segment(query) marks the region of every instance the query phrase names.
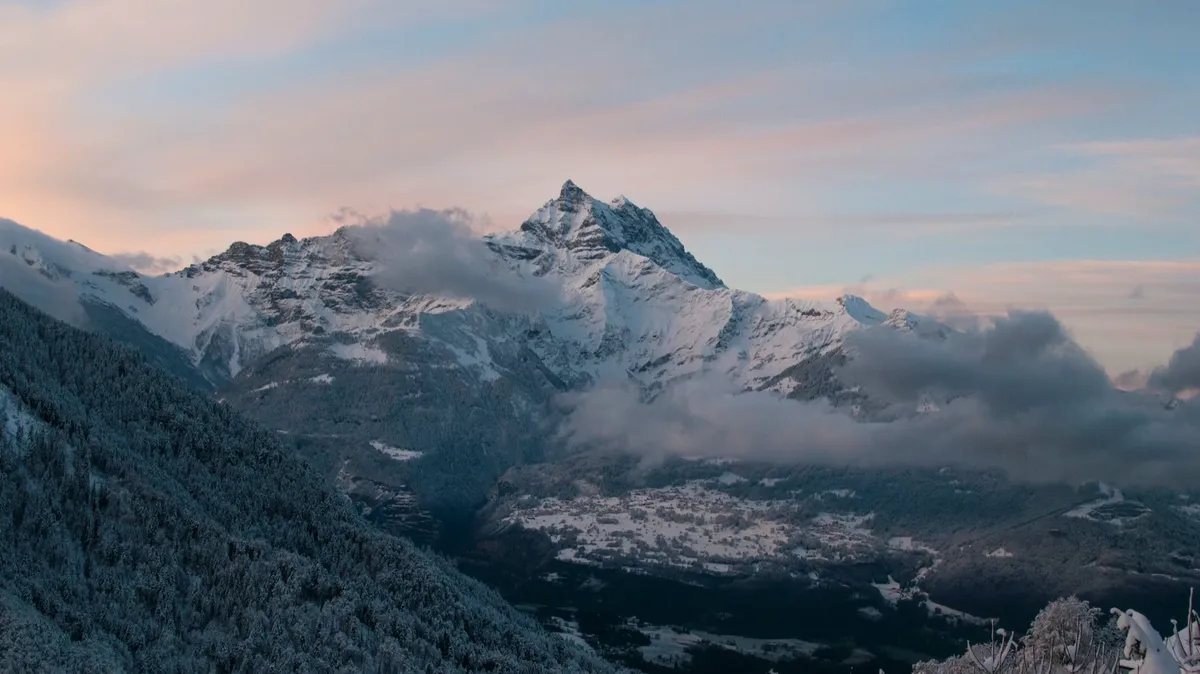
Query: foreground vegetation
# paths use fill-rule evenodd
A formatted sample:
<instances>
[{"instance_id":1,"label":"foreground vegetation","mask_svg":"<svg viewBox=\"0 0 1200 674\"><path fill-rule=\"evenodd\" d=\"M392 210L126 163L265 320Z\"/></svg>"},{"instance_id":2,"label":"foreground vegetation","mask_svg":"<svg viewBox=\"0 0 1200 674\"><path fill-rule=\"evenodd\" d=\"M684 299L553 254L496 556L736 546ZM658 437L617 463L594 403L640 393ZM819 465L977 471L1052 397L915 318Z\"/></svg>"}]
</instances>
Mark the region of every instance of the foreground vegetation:
<instances>
[{"instance_id":1,"label":"foreground vegetation","mask_svg":"<svg viewBox=\"0 0 1200 674\"><path fill-rule=\"evenodd\" d=\"M1039 613L1024 636L1019 637L1002 629L994 629L990 643L969 645L964 654L947 660L920 662L913 669L913 674L1113 674L1120 671L1138 674L1192 674L1200 671L1200 617L1194 609L1194 594L1189 599L1187 621L1182 625L1173 619L1170 635L1165 640L1145 616L1137 611L1112 609L1110 620L1102 623L1103 611L1075 597L1055 600Z\"/></svg>"}]
</instances>

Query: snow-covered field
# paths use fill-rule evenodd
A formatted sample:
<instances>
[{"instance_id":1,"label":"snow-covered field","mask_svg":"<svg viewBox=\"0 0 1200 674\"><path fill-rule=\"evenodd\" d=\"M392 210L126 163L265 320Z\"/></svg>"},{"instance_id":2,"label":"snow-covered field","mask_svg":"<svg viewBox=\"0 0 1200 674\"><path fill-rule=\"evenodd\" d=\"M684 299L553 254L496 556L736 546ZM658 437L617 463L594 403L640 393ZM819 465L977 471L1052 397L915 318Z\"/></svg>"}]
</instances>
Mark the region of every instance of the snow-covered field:
<instances>
[{"instance_id":1,"label":"snow-covered field","mask_svg":"<svg viewBox=\"0 0 1200 674\"><path fill-rule=\"evenodd\" d=\"M738 499L698 481L664 488L635 490L621 497L583 496L573 499L546 498L513 511L504 522L547 533L552 542L561 546L557 556L564 561L595 564L614 559L635 559L643 563L695 569L720 574L736 572L740 565L776 558L794 558L844 560L877 548L878 543L867 526L872 514L822 513L805 523L795 516L797 504L792 501ZM816 550L808 549L797 542L801 536L820 545Z\"/></svg>"},{"instance_id":2,"label":"snow-covered field","mask_svg":"<svg viewBox=\"0 0 1200 674\"><path fill-rule=\"evenodd\" d=\"M980 625L987 624L987 620L949 607L932 601L915 583L904 588L889 575L886 583L877 583L873 584L884 600L893 607L901 601L919 600L930 616L940 615L950 619Z\"/></svg>"},{"instance_id":3,"label":"snow-covered field","mask_svg":"<svg viewBox=\"0 0 1200 674\"><path fill-rule=\"evenodd\" d=\"M1140 503L1127 500L1121 490L1101 482L1099 486L1103 497L1094 501L1083 504L1065 513L1065 517L1108 523L1115 526L1122 526L1150 514L1150 509Z\"/></svg>"}]
</instances>

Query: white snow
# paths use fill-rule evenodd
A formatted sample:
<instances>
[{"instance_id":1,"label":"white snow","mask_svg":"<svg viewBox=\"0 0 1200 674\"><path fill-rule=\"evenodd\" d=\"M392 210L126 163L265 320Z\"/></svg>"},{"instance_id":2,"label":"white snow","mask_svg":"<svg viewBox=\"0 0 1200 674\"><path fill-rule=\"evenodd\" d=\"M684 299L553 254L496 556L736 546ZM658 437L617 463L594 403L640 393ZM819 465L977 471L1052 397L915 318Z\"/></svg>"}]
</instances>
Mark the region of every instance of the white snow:
<instances>
[{"instance_id":1,"label":"white snow","mask_svg":"<svg viewBox=\"0 0 1200 674\"><path fill-rule=\"evenodd\" d=\"M1175 509L1193 518L1200 519L1200 504L1189 504L1181 506L1174 506Z\"/></svg>"},{"instance_id":2,"label":"white snow","mask_svg":"<svg viewBox=\"0 0 1200 674\"><path fill-rule=\"evenodd\" d=\"M717 482L718 482L724 485L730 485L748 481L743 477L731 472L727 471L717 478Z\"/></svg>"},{"instance_id":3,"label":"white snow","mask_svg":"<svg viewBox=\"0 0 1200 674\"><path fill-rule=\"evenodd\" d=\"M530 504L517 505L502 521L547 533L553 543L561 547L557 554L560 560L595 564L615 560L692 569L718 574L734 573L758 560L791 557L838 560L853 559L875 548L876 542L866 524L874 516L823 512L806 525L794 523L787 518L799 505L793 501L739 499L705 486L703 482L691 482L680 486L635 490L623 496L605 497L598 495L582 496L572 499L545 498ZM821 550L804 550L788 544L789 539L802 532L813 537L823 545Z\"/></svg>"},{"instance_id":4,"label":"white snow","mask_svg":"<svg viewBox=\"0 0 1200 674\"><path fill-rule=\"evenodd\" d=\"M310 378L309 381L311 382L321 384L330 384L334 381L334 377L331 375L326 373Z\"/></svg>"},{"instance_id":5,"label":"white snow","mask_svg":"<svg viewBox=\"0 0 1200 674\"><path fill-rule=\"evenodd\" d=\"M1139 503L1128 501L1120 490L1105 483L1099 483L1099 488L1102 494L1102 498L1078 506L1067 512L1063 516L1071 518L1082 519L1105 523L1119 527L1139 519L1149 514L1150 509ZM1102 515L1100 511L1119 504L1123 504L1132 511L1137 511L1137 514L1116 516Z\"/></svg>"},{"instance_id":6,"label":"white snow","mask_svg":"<svg viewBox=\"0 0 1200 674\"><path fill-rule=\"evenodd\" d=\"M886 583L872 583L885 601L893 606L897 604L900 600L910 598L911 592L904 589L889 575Z\"/></svg>"},{"instance_id":7,"label":"white snow","mask_svg":"<svg viewBox=\"0 0 1200 674\"><path fill-rule=\"evenodd\" d=\"M379 365L388 363L387 354L379 348L360 343L345 344L338 343L330 345L329 352L339 358L365 364Z\"/></svg>"},{"instance_id":8,"label":"white snow","mask_svg":"<svg viewBox=\"0 0 1200 674\"><path fill-rule=\"evenodd\" d=\"M372 440L370 443L371 447L384 454L393 460L402 461L408 461L420 458L424 453L416 450L403 449L390 446L378 440Z\"/></svg>"},{"instance_id":9,"label":"white snow","mask_svg":"<svg viewBox=\"0 0 1200 674\"><path fill-rule=\"evenodd\" d=\"M1081 505L1065 513L1064 516L1074 518L1078 518L1091 519L1092 514L1098 507L1124 502L1125 498L1121 491L1104 483L1100 483L1099 488L1104 498Z\"/></svg>"},{"instance_id":10,"label":"white snow","mask_svg":"<svg viewBox=\"0 0 1200 674\"><path fill-rule=\"evenodd\" d=\"M451 365L477 371L484 381L501 377L492 357L495 345L508 341L524 341L556 375L572 381L631 375L646 387L657 387L709 370L725 375L734 385L760 387L803 359L838 348L846 334L888 318L860 298L849 295L825 303L794 299L769 300L754 294L730 289L716 281L649 212L621 199L607 204L569 190L534 213L528 227L486 237L493 246L519 246L538 255L496 258L527 278L535 274L562 291L561 301L527 320L500 318L468 299L384 292L386 302L362 306L338 301L347 291L345 278L374 276L379 263L359 258L344 233L279 244L269 256L251 249L176 273L121 279L94 271L129 271L105 256L10 223L0 227L0 245L17 247L19 269L33 264L54 286L42 293L42 308L64 304L45 293L60 291L106 303L183 349L197 362L217 339L230 348L229 374L280 346L314 342L315 330L348 336L353 342L329 345L332 355L364 365L383 365L389 358L374 341L380 333L399 329L447 345ZM458 334L425 331L425 317L453 316L437 325ZM772 388L783 395L796 384L783 377ZM617 244L619 251L586 243L605 239ZM131 291L143 285L153 303Z\"/></svg>"},{"instance_id":11,"label":"white snow","mask_svg":"<svg viewBox=\"0 0 1200 674\"><path fill-rule=\"evenodd\" d=\"M853 490L847 489L833 489L820 492L813 496L818 500L823 500L827 497L837 498L838 499L855 498L857 493Z\"/></svg>"},{"instance_id":12,"label":"white snow","mask_svg":"<svg viewBox=\"0 0 1200 674\"><path fill-rule=\"evenodd\" d=\"M1126 641L1123 651L1124 659L1121 666L1136 670L1139 674L1180 674L1180 668L1160 634L1143 614L1133 610L1118 612L1118 627L1126 632Z\"/></svg>"},{"instance_id":13,"label":"white snow","mask_svg":"<svg viewBox=\"0 0 1200 674\"><path fill-rule=\"evenodd\" d=\"M1008 551L1005 548L1001 547L989 552L985 553L985 557L998 558L1010 558L1015 556L1012 552Z\"/></svg>"},{"instance_id":14,"label":"white snow","mask_svg":"<svg viewBox=\"0 0 1200 674\"><path fill-rule=\"evenodd\" d=\"M902 600L911 600L923 595L921 602L929 615L941 615L947 618L979 625L988 624L985 619L934 602L922 593L919 587L914 584L908 588L904 588L889 575L887 582L872 584L888 604L895 606Z\"/></svg>"},{"instance_id":15,"label":"white snow","mask_svg":"<svg viewBox=\"0 0 1200 674\"><path fill-rule=\"evenodd\" d=\"M471 335L475 344L472 350L468 351L447 343L442 344L452 352L458 365L464 368L479 371L481 381L495 381L501 378L501 374L496 368L487 342L477 335Z\"/></svg>"}]
</instances>

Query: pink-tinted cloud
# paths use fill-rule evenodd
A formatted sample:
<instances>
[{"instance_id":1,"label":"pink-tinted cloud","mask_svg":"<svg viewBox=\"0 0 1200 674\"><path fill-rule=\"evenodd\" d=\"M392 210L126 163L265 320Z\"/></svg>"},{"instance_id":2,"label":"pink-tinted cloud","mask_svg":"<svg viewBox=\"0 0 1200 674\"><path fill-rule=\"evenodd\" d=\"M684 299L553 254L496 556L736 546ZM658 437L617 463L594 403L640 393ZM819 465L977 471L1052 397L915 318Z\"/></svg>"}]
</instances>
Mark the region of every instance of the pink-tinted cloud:
<instances>
[{"instance_id":1,"label":"pink-tinted cloud","mask_svg":"<svg viewBox=\"0 0 1200 674\"><path fill-rule=\"evenodd\" d=\"M999 192L1077 211L1134 217L1140 219L1187 219L1194 216L1196 207L1200 205L1200 136L1171 139L1141 139L1082 143L1065 146L1059 149L1068 155L1088 159L1086 167L1050 173L1013 175L995 181L993 187Z\"/></svg>"},{"instance_id":2,"label":"pink-tinted cloud","mask_svg":"<svg viewBox=\"0 0 1200 674\"><path fill-rule=\"evenodd\" d=\"M0 22L20 36L0 46L0 85L23 94L0 110L0 213L107 251L152 249L154 256L182 256L223 247L232 239L269 240L288 230L297 235L327 231L319 216L347 205L372 214L394 208L461 206L492 215L497 228L513 227L570 176L600 194L626 193L655 211L698 214L667 219L683 233L717 221L702 214L757 212L759 217L730 225L840 232L848 223L863 234L917 237L1024 223L1033 207L917 200L861 190L862 213L850 213L830 195L869 179L954 181L994 171L993 155L1034 151L1032 144L1062 140L1030 133L1030 129L1083 119L1137 99L1129 87L1076 81L1025 81L1011 74L957 70L944 49L913 49L865 68L847 58L836 34L795 41L783 59L748 56L772 28L846 17L876 3L760 3L753 12L736 5L649 4L623 12L593 12L481 39L439 56L330 69L304 77L264 82L249 93L190 107L153 99L144 106L98 106L112 87L167 70L200 64L258 62L353 35L364 27L408 26L441 17L504 10L513 3L461 0L444 3L302 0L281 13L273 0L219 1L181 11L124 0L0 6ZM1082 147L1072 151L1139 156L1140 148Z\"/></svg>"},{"instance_id":3,"label":"pink-tinted cloud","mask_svg":"<svg viewBox=\"0 0 1200 674\"><path fill-rule=\"evenodd\" d=\"M104 137L121 139L119 146L106 146L99 138L65 148L46 127L36 180L25 179L24 200L37 199L43 210L58 192L127 216L177 206L195 211L215 203L237 205L244 212L281 211L295 221L348 204L372 211L412 205L439 207L463 203L475 210L510 212L535 207L547 194L547 175L557 181L567 176L617 192L632 186L650 192L687 185L706 194L749 187L782 164L806 164L814 174L861 170L878 162L880 156L924 158L939 144L961 144L1031 119L1067 114L1073 107L1097 103L1087 92L1030 91L960 102L937 111L902 109L814 121L788 122L786 111L776 123L754 130L725 124L725 108L768 95L781 85L782 74L771 73L721 81L628 103L598 107L588 100L592 83L547 89L543 80L467 58L403 72L382 72L360 80L308 82L290 91L265 93L191 123L176 117L169 124L131 118ZM176 133L181 122L194 130L189 136ZM9 166L29 165L15 159Z\"/></svg>"}]
</instances>

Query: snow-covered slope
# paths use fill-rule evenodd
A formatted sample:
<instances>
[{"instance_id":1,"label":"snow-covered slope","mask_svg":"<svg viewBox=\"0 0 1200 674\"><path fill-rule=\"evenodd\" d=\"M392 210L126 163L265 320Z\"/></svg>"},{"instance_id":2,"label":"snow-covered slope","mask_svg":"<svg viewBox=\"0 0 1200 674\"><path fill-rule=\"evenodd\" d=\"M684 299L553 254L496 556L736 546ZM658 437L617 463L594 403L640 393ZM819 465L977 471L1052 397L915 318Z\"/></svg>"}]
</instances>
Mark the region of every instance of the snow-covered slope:
<instances>
[{"instance_id":1,"label":"snow-covered slope","mask_svg":"<svg viewBox=\"0 0 1200 674\"><path fill-rule=\"evenodd\" d=\"M823 304L792 299L768 300L756 294L727 288L713 272L697 261L651 212L621 197L608 204L594 199L568 180L559 196L534 213L518 230L488 237L488 244L519 270L555 280L567 299L564 306L543 312L533 348L564 378L631 377L652 390L683 377L714 369L741 386L757 388L803 359L838 347L845 332L881 322L887 317L860 298L847 296Z\"/></svg>"},{"instance_id":2,"label":"snow-covered slope","mask_svg":"<svg viewBox=\"0 0 1200 674\"><path fill-rule=\"evenodd\" d=\"M403 294L370 282L379 264L360 255L348 230L300 241L288 235L264 247L235 242L226 252L174 273L149 278L75 243L57 241L7 221L0 222L0 246L9 253L1 281L34 303L61 305L66 292L84 304L111 308L184 352L192 364L214 379L231 378L278 347L326 343L328 352L359 362L382 364L389 357L377 346L380 336L400 330L441 346L449 366L466 368L487 381L505 374L492 353L505 344L522 343L551 372L570 386L609 377L632 378L653 391L676 379L706 371L721 372L738 386L760 388L806 358L836 349L847 331L888 321L905 328L920 321L909 313L886 315L853 295L822 303L787 299L772 300L726 287L714 272L695 259L651 212L623 198L601 203L568 180L557 197L544 205L515 231L485 237L484 243L514 270L554 282L566 299L530 316L506 315L470 300Z\"/></svg>"}]
</instances>

